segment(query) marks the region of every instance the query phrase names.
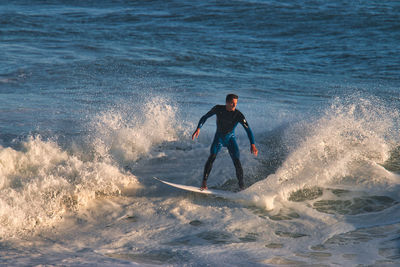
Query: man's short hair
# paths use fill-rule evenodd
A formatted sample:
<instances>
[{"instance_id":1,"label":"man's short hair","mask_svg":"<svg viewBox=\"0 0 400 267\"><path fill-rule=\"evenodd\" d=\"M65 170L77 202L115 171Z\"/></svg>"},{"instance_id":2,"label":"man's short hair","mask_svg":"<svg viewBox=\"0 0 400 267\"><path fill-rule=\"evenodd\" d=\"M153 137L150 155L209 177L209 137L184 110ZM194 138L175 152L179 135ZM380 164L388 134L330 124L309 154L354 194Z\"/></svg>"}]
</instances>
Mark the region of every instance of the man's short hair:
<instances>
[{"instance_id":1,"label":"man's short hair","mask_svg":"<svg viewBox=\"0 0 400 267\"><path fill-rule=\"evenodd\" d=\"M226 97L226 102L232 102L233 99L238 99L238 96L235 94L228 94Z\"/></svg>"}]
</instances>

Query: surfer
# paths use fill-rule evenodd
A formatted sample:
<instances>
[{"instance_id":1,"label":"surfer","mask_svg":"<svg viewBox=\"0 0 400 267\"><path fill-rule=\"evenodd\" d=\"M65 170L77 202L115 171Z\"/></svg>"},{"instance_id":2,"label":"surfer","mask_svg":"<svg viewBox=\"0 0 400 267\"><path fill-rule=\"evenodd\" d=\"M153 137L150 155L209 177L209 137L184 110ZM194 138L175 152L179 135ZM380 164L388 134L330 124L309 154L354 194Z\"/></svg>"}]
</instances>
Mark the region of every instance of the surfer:
<instances>
[{"instance_id":1,"label":"surfer","mask_svg":"<svg viewBox=\"0 0 400 267\"><path fill-rule=\"evenodd\" d=\"M242 124L250 141L251 148L250 146L251 153L257 156L258 152L257 148L256 148L253 134L243 114L236 108L238 100L238 96L234 94L228 94L226 97L226 105L216 105L207 113L201 117L196 130L192 136L192 140L198 137L201 128L209 117L216 115L217 117L217 129L210 150L210 155L205 165L202 183L200 189L203 190L207 189L207 180L211 170L214 161L218 153L223 146L227 148L231 157L236 170L236 174L238 181L240 190L244 190L243 171L240 159L240 152L236 140L234 131L238 123Z\"/></svg>"}]
</instances>

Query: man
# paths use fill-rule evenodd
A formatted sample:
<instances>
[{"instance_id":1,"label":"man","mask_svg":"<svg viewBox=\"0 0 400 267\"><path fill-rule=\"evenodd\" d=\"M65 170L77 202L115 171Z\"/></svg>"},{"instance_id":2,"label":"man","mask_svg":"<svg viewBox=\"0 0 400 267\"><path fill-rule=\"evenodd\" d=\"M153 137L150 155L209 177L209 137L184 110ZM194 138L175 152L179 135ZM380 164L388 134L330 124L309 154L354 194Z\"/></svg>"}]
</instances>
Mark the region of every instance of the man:
<instances>
[{"instance_id":1,"label":"man","mask_svg":"<svg viewBox=\"0 0 400 267\"><path fill-rule=\"evenodd\" d=\"M201 118L195 131L192 136L192 141L199 136L200 129L209 117L216 115L217 117L217 129L210 150L210 155L205 165L203 179L200 189L203 190L207 189L207 180L213 165L215 159L222 146L227 147L235 167L240 190L244 190L243 171L240 160L240 152L236 140L234 131L238 123L242 124L250 141L251 149L250 147L251 153L257 156L258 152L257 148L256 148L253 134L243 114L238 110L236 108L238 100L238 96L234 94L228 94L226 97L226 105L216 105L206 114Z\"/></svg>"}]
</instances>

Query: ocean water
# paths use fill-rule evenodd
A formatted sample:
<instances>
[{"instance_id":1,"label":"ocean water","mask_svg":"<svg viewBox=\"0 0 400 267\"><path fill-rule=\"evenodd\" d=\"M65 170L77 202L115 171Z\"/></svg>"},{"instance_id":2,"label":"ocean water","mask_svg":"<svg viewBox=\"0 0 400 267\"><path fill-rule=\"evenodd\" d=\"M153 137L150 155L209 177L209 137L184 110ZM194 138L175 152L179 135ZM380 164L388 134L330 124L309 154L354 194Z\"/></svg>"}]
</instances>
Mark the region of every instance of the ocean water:
<instances>
[{"instance_id":1,"label":"ocean water","mask_svg":"<svg viewBox=\"0 0 400 267\"><path fill-rule=\"evenodd\" d=\"M258 1L68 1L46 0L36 1L0 1L0 265L21 266L61 265L146 266L398 266L400 262L400 148L399 144L400 24L400 3L396 1L344 1L340 0ZM200 117L216 104L223 104L227 93L239 94L238 107L245 115L254 133L259 153L258 157L251 156L245 132L240 125L236 130L247 187L234 200L200 195L172 188L153 180L154 176L176 183L198 186L201 182L203 169L215 129L215 118L210 118L203 127L198 140L192 142L191 137ZM236 192L237 184L233 165L226 150L221 150L209 179L209 187Z\"/></svg>"}]
</instances>

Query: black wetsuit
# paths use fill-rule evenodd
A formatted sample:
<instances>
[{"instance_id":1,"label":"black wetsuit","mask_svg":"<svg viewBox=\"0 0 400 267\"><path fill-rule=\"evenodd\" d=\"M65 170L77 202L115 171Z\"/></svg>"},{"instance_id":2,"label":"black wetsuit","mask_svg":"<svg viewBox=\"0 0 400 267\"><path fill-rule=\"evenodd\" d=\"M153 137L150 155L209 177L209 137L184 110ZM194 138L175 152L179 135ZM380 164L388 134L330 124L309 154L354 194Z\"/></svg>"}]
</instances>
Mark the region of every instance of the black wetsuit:
<instances>
[{"instance_id":1,"label":"black wetsuit","mask_svg":"<svg viewBox=\"0 0 400 267\"><path fill-rule=\"evenodd\" d=\"M243 171L240 160L240 152L236 140L234 131L238 123L242 124L247 134L251 144L254 144L254 136L243 114L237 109L233 111L227 111L225 105L216 105L206 114L201 118L198 124L198 128L201 128L208 118L214 115L217 115L217 130L215 134L213 142L210 149L210 155L205 165L204 171L203 180L207 181L210 172L212 168L212 165L216 157L222 146L227 147L234 164L236 171L237 178L239 183L239 188L244 189L243 175Z\"/></svg>"}]
</instances>

